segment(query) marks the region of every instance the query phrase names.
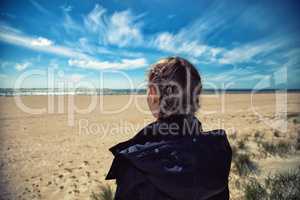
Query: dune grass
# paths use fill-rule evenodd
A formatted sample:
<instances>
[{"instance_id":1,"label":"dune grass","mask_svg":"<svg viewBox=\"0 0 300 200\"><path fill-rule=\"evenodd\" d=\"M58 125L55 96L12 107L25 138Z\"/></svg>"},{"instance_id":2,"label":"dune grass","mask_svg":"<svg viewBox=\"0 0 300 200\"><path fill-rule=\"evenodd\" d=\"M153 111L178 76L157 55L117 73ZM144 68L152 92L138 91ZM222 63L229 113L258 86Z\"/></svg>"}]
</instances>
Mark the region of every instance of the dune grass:
<instances>
[{"instance_id":1,"label":"dune grass","mask_svg":"<svg viewBox=\"0 0 300 200\"><path fill-rule=\"evenodd\" d=\"M261 200L266 199L267 195L267 193L266 189L255 179L251 180L250 180L248 184L245 187L245 199L248 200Z\"/></svg>"},{"instance_id":2,"label":"dune grass","mask_svg":"<svg viewBox=\"0 0 300 200\"><path fill-rule=\"evenodd\" d=\"M257 179L254 179L250 181L249 182L245 187L244 195L246 200L279 200L288 199L295 200L300 199L300 167L298 167L298 169L284 173L272 175L273 176L268 176L264 181L264 183L259 183Z\"/></svg>"},{"instance_id":3,"label":"dune grass","mask_svg":"<svg viewBox=\"0 0 300 200\"><path fill-rule=\"evenodd\" d=\"M240 149L244 149L245 151L246 147L246 140L245 139L241 139L237 141L237 147Z\"/></svg>"},{"instance_id":4,"label":"dune grass","mask_svg":"<svg viewBox=\"0 0 300 200\"><path fill-rule=\"evenodd\" d=\"M300 149L300 131L298 130L296 144L295 143L295 148L298 152Z\"/></svg>"},{"instance_id":5,"label":"dune grass","mask_svg":"<svg viewBox=\"0 0 300 200\"><path fill-rule=\"evenodd\" d=\"M257 168L256 164L252 161L249 155L245 153L240 153L236 151L233 155L233 160L232 160L236 167L239 176L245 176L252 172L256 170Z\"/></svg>"},{"instance_id":6,"label":"dune grass","mask_svg":"<svg viewBox=\"0 0 300 200\"><path fill-rule=\"evenodd\" d=\"M114 193L115 193L111 186L109 185L104 185L100 187L100 191L97 193L93 192L91 196L91 200L113 200L114 198Z\"/></svg>"},{"instance_id":7,"label":"dune grass","mask_svg":"<svg viewBox=\"0 0 300 200\"><path fill-rule=\"evenodd\" d=\"M275 155L284 156L292 151L292 147L293 145L288 142L284 141L280 141L277 143L273 143L265 141L261 141L263 142L260 142L260 146L262 147L264 151L272 155Z\"/></svg>"}]
</instances>

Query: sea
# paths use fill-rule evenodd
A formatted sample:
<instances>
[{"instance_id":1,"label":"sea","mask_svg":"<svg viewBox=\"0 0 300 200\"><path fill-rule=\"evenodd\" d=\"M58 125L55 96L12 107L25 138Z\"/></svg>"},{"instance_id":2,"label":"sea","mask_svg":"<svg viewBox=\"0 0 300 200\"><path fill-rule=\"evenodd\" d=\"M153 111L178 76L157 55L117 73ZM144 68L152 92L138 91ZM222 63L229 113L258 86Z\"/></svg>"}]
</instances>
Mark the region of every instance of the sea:
<instances>
[{"instance_id":1,"label":"sea","mask_svg":"<svg viewBox=\"0 0 300 200\"><path fill-rule=\"evenodd\" d=\"M131 95L142 94L140 95L146 94L146 89L106 89L108 88L102 89L96 89L80 88L75 89L77 90L69 89L70 90L57 88L53 89L45 88L20 88L16 89L12 88L0 88L0 96L28 96L51 95ZM229 89L225 90L221 89L203 89L202 94L213 94L228 93L232 94L249 93L264 93L287 92L300 92L300 89L265 89L261 90L243 89Z\"/></svg>"}]
</instances>

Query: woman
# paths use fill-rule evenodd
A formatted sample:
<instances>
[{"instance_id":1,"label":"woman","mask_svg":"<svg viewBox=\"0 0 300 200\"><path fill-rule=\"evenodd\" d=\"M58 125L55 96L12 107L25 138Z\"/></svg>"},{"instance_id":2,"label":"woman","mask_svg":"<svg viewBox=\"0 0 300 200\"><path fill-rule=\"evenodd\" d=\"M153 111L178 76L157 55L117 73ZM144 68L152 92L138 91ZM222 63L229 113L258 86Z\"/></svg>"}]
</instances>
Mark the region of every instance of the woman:
<instances>
[{"instance_id":1,"label":"woman","mask_svg":"<svg viewBox=\"0 0 300 200\"><path fill-rule=\"evenodd\" d=\"M157 120L144 128L134 137L111 148L110 150L115 157L112 165L106 179L116 179L117 187L115 198L117 200L176 200L229 199L228 178L230 170L231 156L231 149L224 130L217 130L206 132L202 131L201 123L196 119L195 114L199 107L199 96L202 89L201 78L195 67L185 59L177 57L170 57L161 60L152 66L148 77L149 81L148 92L148 105L154 116Z\"/></svg>"}]
</instances>

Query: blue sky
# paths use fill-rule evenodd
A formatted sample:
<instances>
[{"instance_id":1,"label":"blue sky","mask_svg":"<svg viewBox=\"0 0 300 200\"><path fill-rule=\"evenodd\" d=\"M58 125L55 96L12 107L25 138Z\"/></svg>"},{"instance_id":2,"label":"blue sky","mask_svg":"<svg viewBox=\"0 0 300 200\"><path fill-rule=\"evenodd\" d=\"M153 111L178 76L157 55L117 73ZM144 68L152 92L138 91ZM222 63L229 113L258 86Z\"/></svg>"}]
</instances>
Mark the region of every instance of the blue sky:
<instances>
[{"instance_id":1,"label":"blue sky","mask_svg":"<svg viewBox=\"0 0 300 200\"><path fill-rule=\"evenodd\" d=\"M76 84L87 82L99 87L101 76L105 88L118 88L141 87L145 86L146 74L150 65L160 58L175 55L185 57L198 67L204 81L204 88L256 88L260 87L281 88L300 88L300 21L300 1L249 1L217 1L205 0L201 1L155 0L147 0L133 1L126 0L96 1L89 0L73 1L37 0L19 1L8 0L1 1L0 16L0 87L14 87L18 79L27 73L47 72L53 70L56 84L66 80ZM22 83L21 87L48 87L47 77L42 75L29 76Z\"/></svg>"}]
</instances>

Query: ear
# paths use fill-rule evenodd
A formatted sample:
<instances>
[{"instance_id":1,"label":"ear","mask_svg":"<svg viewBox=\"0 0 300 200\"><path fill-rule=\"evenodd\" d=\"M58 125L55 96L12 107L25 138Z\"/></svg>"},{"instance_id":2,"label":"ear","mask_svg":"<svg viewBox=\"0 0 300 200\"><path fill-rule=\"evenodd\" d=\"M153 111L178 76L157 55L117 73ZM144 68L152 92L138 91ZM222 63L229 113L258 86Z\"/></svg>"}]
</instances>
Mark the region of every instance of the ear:
<instances>
[{"instance_id":1,"label":"ear","mask_svg":"<svg viewBox=\"0 0 300 200\"><path fill-rule=\"evenodd\" d=\"M159 97L158 92L156 87L152 85L150 85L149 88L149 96L153 97L151 98L154 104L155 103L159 102Z\"/></svg>"}]
</instances>

